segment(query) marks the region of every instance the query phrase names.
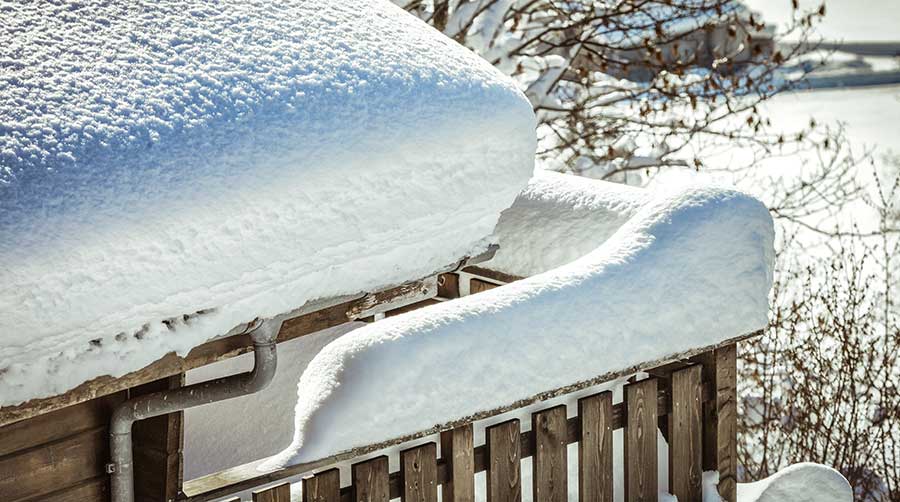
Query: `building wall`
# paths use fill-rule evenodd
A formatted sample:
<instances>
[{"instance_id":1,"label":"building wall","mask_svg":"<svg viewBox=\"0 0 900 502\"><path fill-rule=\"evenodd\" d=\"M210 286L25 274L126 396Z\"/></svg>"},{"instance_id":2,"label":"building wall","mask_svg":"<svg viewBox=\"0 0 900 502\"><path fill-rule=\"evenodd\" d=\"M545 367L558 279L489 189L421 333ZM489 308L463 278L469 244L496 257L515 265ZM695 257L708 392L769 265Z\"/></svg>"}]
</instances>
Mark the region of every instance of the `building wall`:
<instances>
[{"instance_id":1,"label":"building wall","mask_svg":"<svg viewBox=\"0 0 900 502\"><path fill-rule=\"evenodd\" d=\"M0 427L0 500L7 502L103 502L109 501L109 478L104 469L109 460L108 431L110 416L114 407L129 397L182 384L180 376L154 382L8 425ZM133 429L135 443L136 497L139 502L173 500L180 486L181 454L181 413L138 422Z\"/></svg>"}]
</instances>

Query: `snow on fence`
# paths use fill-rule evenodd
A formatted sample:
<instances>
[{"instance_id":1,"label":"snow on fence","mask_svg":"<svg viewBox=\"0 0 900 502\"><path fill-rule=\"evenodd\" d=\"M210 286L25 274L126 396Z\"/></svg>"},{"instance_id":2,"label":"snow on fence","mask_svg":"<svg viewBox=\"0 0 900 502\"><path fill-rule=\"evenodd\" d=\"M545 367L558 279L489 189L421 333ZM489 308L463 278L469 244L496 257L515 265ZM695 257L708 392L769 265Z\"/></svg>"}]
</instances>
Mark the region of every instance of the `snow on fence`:
<instances>
[{"instance_id":1,"label":"snow on fence","mask_svg":"<svg viewBox=\"0 0 900 502\"><path fill-rule=\"evenodd\" d=\"M567 417L566 405L555 405L532 413L530 430L522 432L519 418L487 426L484 444L474 445L474 421L440 432L440 449L435 442L400 445L400 470L390 473L388 455L352 462L350 479L341 480L336 464L345 457L318 462L314 474L302 480L302 502L385 502L399 498L404 502L436 502L439 488L442 502L475 502L475 473L485 472L487 502L517 502L522 500L522 459L532 457L532 499L536 502L564 502L577 490L579 502L613 502L613 430L623 429L624 463L624 501L658 501L660 490L671 492L680 501L702 501L702 473L706 470L719 470L719 491L727 501L736 499L736 343L730 343L698 355L647 370L649 377L625 385L623 401L614 405L612 392L604 391L577 400L577 416ZM284 483L253 492L253 502L278 502L291 500L291 483ZM669 487L658 486L658 429L668 443ZM210 500L227 494L218 489L186 498L193 501ZM577 464L579 486L568 486L568 463ZM568 458L567 445L578 443L578 457ZM273 481L271 476L258 479L257 487ZM360 448L357 459L374 450Z\"/></svg>"}]
</instances>

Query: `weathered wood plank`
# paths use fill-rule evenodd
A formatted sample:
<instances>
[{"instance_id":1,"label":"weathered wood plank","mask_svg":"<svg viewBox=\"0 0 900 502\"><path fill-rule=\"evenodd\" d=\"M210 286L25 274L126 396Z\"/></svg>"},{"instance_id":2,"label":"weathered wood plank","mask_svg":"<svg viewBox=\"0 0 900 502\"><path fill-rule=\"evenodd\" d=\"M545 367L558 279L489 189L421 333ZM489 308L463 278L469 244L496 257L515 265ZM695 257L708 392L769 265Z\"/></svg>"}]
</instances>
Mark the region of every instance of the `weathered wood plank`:
<instances>
[{"instance_id":1,"label":"weathered wood plank","mask_svg":"<svg viewBox=\"0 0 900 502\"><path fill-rule=\"evenodd\" d=\"M385 317L390 317L413 311L425 307L436 304L441 303L441 301L432 299L427 299L422 301L407 305L396 309L390 310L384 313Z\"/></svg>"},{"instance_id":2,"label":"weathered wood plank","mask_svg":"<svg viewBox=\"0 0 900 502\"><path fill-rule=\"evenodd\" d=\"M476 266L469 266L462 269L462 272L468 273L474 275L479 276L503 283L511 283L522 279L523 277L518 276L492 270L487 268Z\"/></svg>"},{"instance_id":3,"label":"weathered wood plank","mask_svg":"<svg viewBox=\"0 0 900 502\"><path fill-rule=\"evenodd\" d=\"M732 501L736 500L737 466L737 426L736 367L737 345L735 344L715 350L716 368L716 399L717 423L717 469L719 473L718 491L725 500Z\"/></svg>"},{"instance_id":4,"label":"weathered wood plank","mask_svg":"<svg viewBox=\"0 0 900 502\"><path fill-rule=\"evenodd\" d=\"M487 502L520 502L521 498L520 453L520 427L519 420L515 419L486 428L487 464Z\"/></svg>"},{"instance_id":5,"label":"weathered wood plank","mask_svg":"<svg viewBox=\"0 0 900 502\"><path fill-rule=\"evenodd\" d=\"M336 467L316 474L302 480L302 502L341 502L340 479L340 471Z\"/></svg>"},{"instance_id":6,"label":"weathered wood plank","mask_svg":"<svg viewBox=\"0 0 900 502\"><path fill-rule=\"evenodd\" d=\"M278 485L261 490L252 492L252 498L253 502L290 502L290 483L284 483L279 485Z\"/></svg>"},{"instance_id":7,"label":"weathered wood plank","mask_svg":"<svg viewBox=\"0 0 900 502\"><path fill-rule=\"evenodd\" d=\"M493 289L500 286L499 285L489 282L481 280L475 278L471 278L469 284L469 288L470 294L475 294Z\"/></svg>"},{"instance_id":8,"label":"weathered wood plank","mask_svg":"<svg viewBox=\"0 0 900 502\"><path fill-rule=\"evenodd\" d=\"M475 470L474 445L474 436L473 425L470 423L441 433L441 452L442 460L448 468L448 482L442 483L442 502L475 502L474 478Z\"/></svg>"},{"instance_id":9,"label":"weathered wood plank","mask_svg":"<svg viewBox=\"0 0 900 502\"><path fill-rule=\"evenodd\" d=\"M561 405L532 414L532 430L534 438L533 475L533 501L538 502L564 502L568 501L567 440L567 426L566 405Z\"/></svg>"},{"instance_id":10,"label":"weathered wood plank","mask_svg":"<svg viewBox=\"0 0 900 502\"><path fill-rule=\"evenodd\" d=\"M420 280L408 282L397 287L382 291L369 294L355 302L353 306L347 310L346 317L350 319L358 319L401 308L437 296L438 292L438 278L434 276Z\"/></svg>"},{"instance_id":11,"label":"weathered wood plank","mask_svg":"<svg viewBox=\"0 0 900 502\"><path fill-rule=\"evenodd\" d=\"M48 494L66 487L75 485L89 479L104 475L104 466L108 458L108 436L106 427L97 427L66 438L15 454L5 456L0 461L0 489L4 502L9 502Z\"/></svg>"},{"instance_id":12,"label":"weathered wood plank","mask_svg":"<svg viewBox=\"0 0 900 502\"><path fill-rule=\"evenodd\" d=\"M39 496L39 502L107 502L109 495L109 478L106 474L98 477L86 480L74 485L60 489L52 493ZM34 498L30 500L37 502Z\"/></svg>"},{"instance_id":13,"label":"weathered wood plank","mask_svg":"<svg viewBox=\"0 0 900 502\"><path fill-rule=\"evenodd\" d=\"M402 488L401 502L437 502L437 449L435 443L429 443L400 452L400 477Z\"/></svg>"},{"instance_id":14,"label":"weathered wood plank","mask_svg":"<svg viewBox=\"0 0 900 502\"><path fill-rule=\"evenodd\" d=\"M606 391L578 400L578 413L581 426L581 434L579 444L579 502L613 502L613 415L612 392Z\"/></svg>"},{"instance_id":15,"label":"weathered wood plank","mask_svg":"<svg viewBox=\"0 0 900 502\"><path fill-rule=\"evenodd\" d=\"M79 404L75 406L45 414L26 421L20 421L0 428L0 457L26 449L31 448L77 434L89 429L107 426L113 408L119 403L126 399L126 393L122 392Z\"/></svg>"},{"instance_id":16,"label":"weathered wood plank","mask_svg":"<svg viewBox=\"0 0 900 502\"><path fill-rule=\"evenodd\" d=\"M710 350L693 356L691 360L701 365L702 382L712 385L712 399L703 402L701 422L704 424L702 432L702 462L704 471L712 471L717 470L717 447L718 441L717 414L715 394L716 366L714 351Z\"/></svg>"},{"instance_id":17,"label":"weathered wood plank","mask_svg":"<svg viewBox=\"0 0 900 502\"><path fill-rule=\"evenodd\" d=\"M389 493L389 465L387 456L379 456L363 462L353 464L351 469L352 473L353 499L354 502L388 502L390 498Z\"/></svg>"},{"instance_id":18,"label":"weathered wood plank","mask_svg":"<svg viewBox=\"0 0 900 502\"><path fill-rule=\"evenodd\" d=\"M459 276L454 273L447 273L439 275L438 279L438 296L447 299L452 299L459 298L460 294L459 289Z\"/></svg>"},{"instance_id":19,"label":"weathered wood plank","mask_svg":"<svg viewBox=\"0 0 900 502\"><path fill-rule=\"evenodd\" d=\"M650 378L625 386L625 392L627 421L625 428L624 438L625 501L630 502L656 502L658 497L657 425L658 418L657 405L657 379Z\"/></svg>"},{"instance_id":20,"label":"weathered wood plank","mask_svg":"<svg viewBox=\"0 0 900 502\"><path fill-rule=\"evenodd\" d=\"M669 444L669 474L670 492L677 497L679 501L690 502L702 502L702 401L701 397L702 381L702 370L699 364L676 371L671 375L672 387L672 412L667 415L671 437Z\"/></svg>"}]
</instances>

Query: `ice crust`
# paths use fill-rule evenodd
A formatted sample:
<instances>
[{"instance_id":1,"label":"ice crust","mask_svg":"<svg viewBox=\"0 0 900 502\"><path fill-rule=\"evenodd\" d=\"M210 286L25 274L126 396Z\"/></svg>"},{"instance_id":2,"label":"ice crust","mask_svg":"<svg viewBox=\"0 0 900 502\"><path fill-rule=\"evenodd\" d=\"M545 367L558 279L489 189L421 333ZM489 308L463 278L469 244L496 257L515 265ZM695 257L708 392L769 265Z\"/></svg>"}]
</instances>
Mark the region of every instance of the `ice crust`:
<instances>
[{"instance_id":1,"label":"ice crust","mask_svg":"<svg viewBox=\"0 0 900 502\"><path fill-rule=\"evenodd\" d=\"M748 195L727 188L693 187L647 194L634 193L602 182L547 177L533 182L501 219L498 236L523 236L526 232L518 218L533 202L564 207L597 207L597 228L615 227L607 207L634 213L607 238L596 236L596 248L571 262L493 290L425 308L357 329L327 345L309 365L299 380L294 439L290 447L261 466L266 469L321 459L347 450L398 438L610 372L753 332L766 326L774 256L772 219L763 204ZM510 254L505 261L520 272L542 268L540 261L517 260ZM536 224L532 231L541 240L545 225ZM594 198L576 197L592 190L597 190ZM636 209L631 206L644 196L647 200ZM611 202L621 193L621 204ZM579 234L590 241L595 235Z\"/></svg>"},{"instance_id":2,"label":"ice crust","mask_svg":"<svg viewBox=\"0 0 900 502\"><path fill-rule=\"evenodd\" d=\"M500 212L509 206L532 173L535 143L534 118L529 103L510 81L481 59L385 0L303 1L206 3L187 1L4 3L0 11L0 212L0 406L60 393L98 375L123 375L174 351L181 353L241 323L290 311L313 299L361 292L425 276L485 247ZM185 322L181 316L204 312Z\"/></svg>"}]
</instances>

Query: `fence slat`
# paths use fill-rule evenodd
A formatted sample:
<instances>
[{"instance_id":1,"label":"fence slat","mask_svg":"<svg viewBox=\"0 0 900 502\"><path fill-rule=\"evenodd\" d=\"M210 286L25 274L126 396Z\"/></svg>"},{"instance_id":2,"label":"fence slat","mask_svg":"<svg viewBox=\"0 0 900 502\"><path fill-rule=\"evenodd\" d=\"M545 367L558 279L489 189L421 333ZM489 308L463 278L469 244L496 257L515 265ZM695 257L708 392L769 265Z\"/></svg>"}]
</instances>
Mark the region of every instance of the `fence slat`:
<instances>
[{"instance_id":1,"label":"fence slat","mask_svg":"<svg viewBox=\"0 0 900 502\"><path fill-rule=\"evenodd\" d=\"M519 420L515 419L489 427L485 430L487 449L487 502L521 502L520 452L520 427Z\"/></svg>"},{"instance_id":2,"label":"fence slat","mask_svg":"<svg viewBox=\"0 0 900 502\"><path fill-rule=\"evenodd\" d=\"M613 430L612 425L613 415L612 392L606 391L601 393L583 398L578 400L578 413L581 425L581 440L579 444L579 502L613 502Z\"/></svg>"},{"instance_id":3,"label":"fence slat","mask_svg":"<svg viewBox=\"0 0 900 502\"><path fill-rule=\"evenodd\" d=\"M400 477L403 488L401 498L402 502L437 502L437 476L436 443L429 443L414 448L402 451L400 462Z\"/></svg>"},{"instance_id":4,"label":"fence slat","mask_svg":"<svg viewBox=\"0 0 900 502\"><path fill-rule=\"evenodd\" d=\"M353 464L351 469L352 473L353 498L354 502L389 502L389 465L387 456L379 456L363 462Z\"/></svg>"},{"instance_id":5,"label":"fence slat","mask_svg":"<svg viewBox=\"0 0 900 502\"><path fill-rule=\"evenodd\" d=\"M534 456L532 464L533 470L533 502L566 502L568 498L567 477L567 426L566 405L561 405L532 414L532 430L534 437Z\"/></svg>"},{"instance_id":6,"label":"fence slat","mask_svg":"<svg viewBox=\"0 0 900 502\"><path fill-rule=\"evenodd\" d=\"M252 498L253 502L290 502L290 483L285 483L262 490L252 492Z\"/></svg>"},{"instance_id":7,"label":"fence slat","mask_svg":"<svg viewBox=\"0 0 900 502\"><path fill-rule=\"evenodd\" d=\"M668 414L670 436L669 451L669 474L670 492L677 497L680 502L701 502L702 498L701 486L702 480L702 425L701 421L702 409L701 391L702 370L698 364L675 372L671 374L672 390L672 412Z\"/></svg>"},{"instance_id":8,"label":"fence slat","mask_svg":"<svg viewBox=\"0 0 900 502\"><path fill-rule=\"evenodd\" d=\"M449 481L442 484L442 502L475 502L474 476L475 472L474 441L473 424L468 424L441 433L441 454L447 468Z\"/></svg>"},{"instance_id":9,"label":"fence slat","mask_svg":"<svg viewBox=\"0 0 900 502\"><path fill-rule=\"evenodd\" d=\"M340 502L341 498L340 491L340 474L339 469L334 468L316 474L302 480L302 502Z\"/></svg>"},{"instance_id":10,"label":"fence slat","mask_svg":"<svg viewBox=\"0 0 900 502\"><path fill-rule=\"evenodd\" d=\"M624 434L625 438L624 445L625 478L624 489L626 502L657 502L658 494L657 423L658 419L657 406L657 379L650 378L625 386L625 394L627 419Z\"/></svg>"},{"instance_id":11,"label":"fence slat","mask_svg":"<svg viewBox=\"0 0 900 502\"><path fill-rule=\"evenodd\" d=\"M717 433L717 469L719 473L718 491L725 500L736 501L737 462L736 439L737 432L736 387L736 358L737 346L735 344L715 350Z\"/></svg>"}]
</instances>

